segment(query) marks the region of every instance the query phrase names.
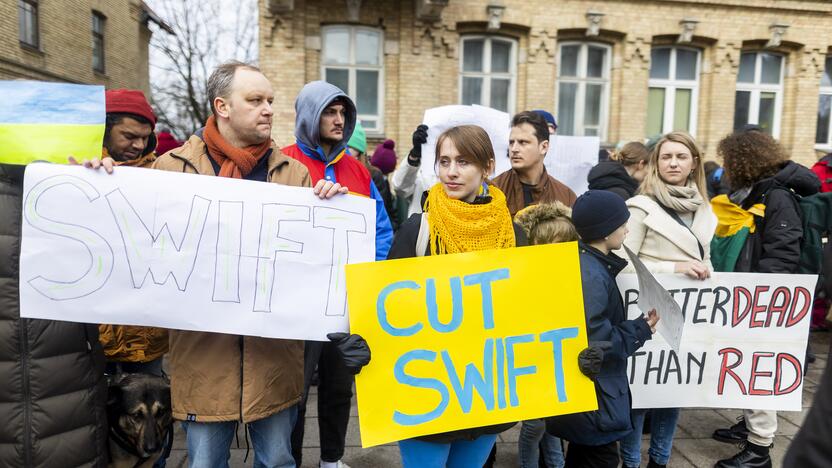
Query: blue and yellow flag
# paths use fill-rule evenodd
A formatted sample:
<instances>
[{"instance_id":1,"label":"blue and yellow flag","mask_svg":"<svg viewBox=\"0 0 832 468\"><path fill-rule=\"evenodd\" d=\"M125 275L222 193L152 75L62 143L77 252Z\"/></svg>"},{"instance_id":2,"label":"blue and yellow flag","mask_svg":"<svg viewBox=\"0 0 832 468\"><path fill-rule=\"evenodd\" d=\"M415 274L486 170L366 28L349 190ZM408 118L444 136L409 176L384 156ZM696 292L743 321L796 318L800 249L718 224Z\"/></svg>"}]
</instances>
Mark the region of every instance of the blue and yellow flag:
<instances>
[{"instance_id":1,"label":"blue and yellow flag","mask_svg":"<svg viewBox=\"0 0 832 468\"><path fill-rule=\"evenodd\" d=\"M101 155L106 116L104 87L50 82L22 81L0 81L0 94L4 103L0 107L0 163L24 165L36 160L66 163L68 156L72 155L79 159L97 157Z\"/></svg>"}]
</instances>

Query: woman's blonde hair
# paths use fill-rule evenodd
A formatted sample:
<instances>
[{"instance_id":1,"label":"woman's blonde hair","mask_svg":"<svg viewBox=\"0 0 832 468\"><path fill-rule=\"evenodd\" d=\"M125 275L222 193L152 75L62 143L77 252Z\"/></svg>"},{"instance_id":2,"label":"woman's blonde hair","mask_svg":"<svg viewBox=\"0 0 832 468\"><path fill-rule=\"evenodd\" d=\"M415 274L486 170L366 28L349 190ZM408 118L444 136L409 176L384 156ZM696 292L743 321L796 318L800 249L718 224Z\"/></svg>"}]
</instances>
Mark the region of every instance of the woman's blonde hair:
<instances>
[{"instance_id":1,"label":"woman's blonde hair","mask_svg":"<svg viewBox=\"0 0 832 468\"><path fill-rule=\"evenodd\" d=\"M536 245L575 241L579 238L578 234L571 220L571 209L560 202L555 202L529 206L516 214L514 221L523 228L527 235L530 245Z\"/></svg>"},{"instance_id":2,"label":"woman's blonde hair","mask_svg":"<svg viewBox=\"0 0 832 468\"><path fill-rule=\"evenodd\" d=\"M640 162L648 163L650 157L650 153L646 146L640 142L635 141L626 143L619 151L617 151L609 158L619 162L626 167L636 165Z\"/></svg>"},{"instance_id":3,"label":"woman's blonde hair","mask_svg":"<svg viewBox=\"0 0 832 468\"><path fill-rule=\"evenodd\" d=\"M663 191L667 195L667 185L661 178L658 172L658 162L663 144L670 142L679 143L687 147L693 157L694 169L689 179L693 182L704 200L708 201L707 188L704 167L703 156L693 137L686 132L676 131L662 136L652 149L649 159L647 173L638 190L638 194L650 195L655 196Z\"/></svg>"}]
</instances>

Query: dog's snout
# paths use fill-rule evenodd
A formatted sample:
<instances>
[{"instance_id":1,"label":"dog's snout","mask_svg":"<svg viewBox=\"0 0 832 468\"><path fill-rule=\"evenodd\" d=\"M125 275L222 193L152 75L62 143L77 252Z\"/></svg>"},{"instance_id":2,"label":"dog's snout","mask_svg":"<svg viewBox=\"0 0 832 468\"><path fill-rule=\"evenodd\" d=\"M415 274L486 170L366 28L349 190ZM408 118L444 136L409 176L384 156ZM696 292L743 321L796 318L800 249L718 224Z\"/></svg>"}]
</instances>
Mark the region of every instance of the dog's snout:
<instances>
[{"instance_id":1,"label":"dog's snout","mask_svg":"<svg viewBox=\"0 0 832 468\"><path fill-rule=\"evenodd\" d=\"M154 453L160 450L161 448L161 444L157 441L153 440L155 441L146 441L143 445L143 450L145 453L150 454Z\"/></svg>"}]
</instances>

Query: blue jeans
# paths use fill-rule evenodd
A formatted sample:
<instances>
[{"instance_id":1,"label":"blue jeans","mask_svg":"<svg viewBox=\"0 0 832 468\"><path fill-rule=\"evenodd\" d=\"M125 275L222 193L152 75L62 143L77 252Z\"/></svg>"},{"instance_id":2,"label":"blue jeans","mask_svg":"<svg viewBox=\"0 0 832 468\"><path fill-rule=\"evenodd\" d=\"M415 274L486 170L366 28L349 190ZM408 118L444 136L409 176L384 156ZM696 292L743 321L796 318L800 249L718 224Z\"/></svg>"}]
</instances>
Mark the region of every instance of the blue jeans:
<instances>
[{"instance_id":1,"label":"blue jeans","mask_svg":"<svg viewBox=\"0 0 832 468\"><path fill-rule=\"evenodd\" d=\"M497 434L487 434L472 440L460 440L449 443L440 443L428 442L415 439L409 439L398 441L402 462L404 468L459 468L482 467L486 461L497 439Z\"/></svg>"},{"instance_id":2,"label":"blue jeans","mask_svg":"<svg viewBox=\"0 0 832 468\"><path fill-rule=\"evenodd\" d=\"M248 423L248 427L254 450L254 468L295 468L295 462L292 456L290 440L298 409L294 406L263 419ZM238 422L234 421L222 422L192 422L184 421L183 426L186 432L189 466L193 468L209 467L216 468L228 468L231 442L235 435Z\"/></svg>"},{"instance_id":3,"label":"blue jeans","mask_svg":"<svg viewBox=\"0 0 832 468\"><path fill-rule=\"evenodd\" d=\"M680 408L660 408L651 410L651 434L650 447L648 451L649 456L657 463L661 465L667 465L671 455L673 439L680 412ZM631 414L634 430L620 441L620 452L625 466L639 466L641 462L640 450L644 420L646 409L632 409Z\"/></svg>"},{"instance_id":4,"label":"blue jeans","mask_svg":"<svg viewBox=\"0 0 832 468\"><path fill-rule=\"evenodd\" d=\"M518 442L519 459L521 468L539 468L539 445L542 441L543 449L543 458L547 467L554 468L563 468L565 462L560 439L545 432L545 421L541 419L522 421L521 429Z\"/></svg>"}]
</instances>

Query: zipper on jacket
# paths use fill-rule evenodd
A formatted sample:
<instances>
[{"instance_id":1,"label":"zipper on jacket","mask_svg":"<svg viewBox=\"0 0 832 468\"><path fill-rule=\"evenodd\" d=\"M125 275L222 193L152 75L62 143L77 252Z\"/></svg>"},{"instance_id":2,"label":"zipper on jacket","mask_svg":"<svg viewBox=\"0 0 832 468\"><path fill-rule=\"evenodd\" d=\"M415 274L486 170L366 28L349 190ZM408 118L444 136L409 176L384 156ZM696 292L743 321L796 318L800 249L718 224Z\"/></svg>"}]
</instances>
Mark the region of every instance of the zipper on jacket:
<instances>
[{"instance_id":1,"label":"zipper on jacket","mask_svg":"<svg viewBox=\"0 0 832 468\"><path fill-rule=\"evenodd\" d=\"M29 354L28 331L29 320L25 318L19 318L20 343L21 363L23 390L23 416L24 420L23 425L23 436L24 466L32 466L31 451L31 436L32 432L31 423L31 398L29 368Z\"/></svg>"},{"instance_id":2,"label":"zipper on jacket","mask_svg":"<svg viewBox=\"0 0 832 468\"><path fill-rule=\"evenodd\" d=\"M244 422L243 399L243 395L244 387L243 383L244 363L244 336L239 336L240 362L240 422Z\"/></svg>"}]
</instances>

